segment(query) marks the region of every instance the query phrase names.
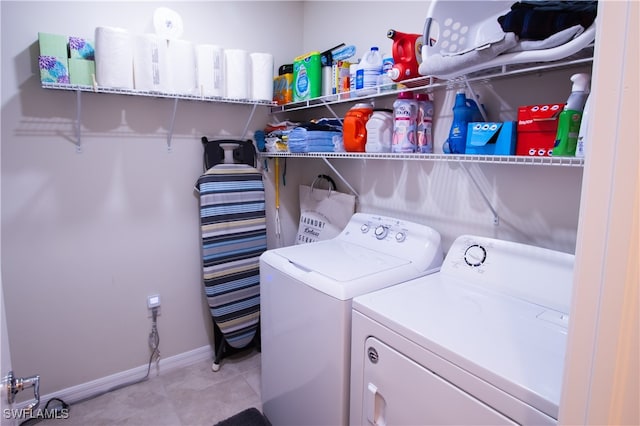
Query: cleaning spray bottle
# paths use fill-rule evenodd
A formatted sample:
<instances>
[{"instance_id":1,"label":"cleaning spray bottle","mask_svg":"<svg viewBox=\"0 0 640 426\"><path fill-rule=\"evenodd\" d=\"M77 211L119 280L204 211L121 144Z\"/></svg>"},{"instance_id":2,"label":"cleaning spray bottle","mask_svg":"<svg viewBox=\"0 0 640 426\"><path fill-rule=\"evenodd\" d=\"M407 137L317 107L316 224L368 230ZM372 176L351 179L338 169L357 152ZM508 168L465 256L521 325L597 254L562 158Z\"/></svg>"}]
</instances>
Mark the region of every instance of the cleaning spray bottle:
<instances>
[{"instance_id":1,"label":"cleaning spray bottle","mask_svg":"<svg viewBox=\"0 0 640 426\"><path fill-rule=\"evenodd\" d=\"M570 78L573 83L572 90L564 109L560 114L558 120L558 128L552 156L573 156L575 155L578 136L583 112L589 91L590 76L585 73L576 73Z\"/></svg>"}]
</instances>

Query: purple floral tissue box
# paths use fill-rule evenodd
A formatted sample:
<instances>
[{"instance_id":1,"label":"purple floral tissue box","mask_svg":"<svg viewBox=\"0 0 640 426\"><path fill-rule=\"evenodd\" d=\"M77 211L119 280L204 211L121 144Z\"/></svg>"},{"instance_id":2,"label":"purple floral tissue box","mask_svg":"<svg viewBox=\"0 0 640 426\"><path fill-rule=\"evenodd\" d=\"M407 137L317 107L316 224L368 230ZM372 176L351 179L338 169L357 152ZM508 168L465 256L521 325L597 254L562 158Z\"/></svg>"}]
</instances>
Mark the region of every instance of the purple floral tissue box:
<instances>
[{"instance_id":1,"label":"purple floral tissue box","mask_svg":"<svg viewBox=\"0 0 640 426\"><path fill-rule=\"evenodd\" d=\"M41 80L42 83L49 83L70 84L67 60L66 58L60 58L52 56L39 56L39 65Z\"/></svg>"},{"instance_id":2,"label":"purple floral tissue box","mask_svg":"<svg viewBox=\"0 0 640 426\"><path fill-rule=\"evenodd\" d=\"M70 58L82 59L93 60L95 59L95 51L94 47L93 42L84 38L69 36L68 41Z\"/></svg>"}]
</instances>

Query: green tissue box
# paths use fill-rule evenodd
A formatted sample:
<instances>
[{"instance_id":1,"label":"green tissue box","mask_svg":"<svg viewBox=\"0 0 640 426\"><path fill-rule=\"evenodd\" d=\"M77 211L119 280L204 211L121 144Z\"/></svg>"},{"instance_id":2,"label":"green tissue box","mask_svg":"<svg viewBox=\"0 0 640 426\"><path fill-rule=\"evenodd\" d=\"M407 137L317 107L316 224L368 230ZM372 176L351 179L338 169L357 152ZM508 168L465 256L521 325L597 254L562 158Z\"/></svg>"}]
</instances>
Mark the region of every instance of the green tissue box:
<instances>
[{"instance_id":1,"label":"green tissue box","mask_svg":"<svg viewBox=\"0 0 640 426\"><path fill-rule=\"evenodd\" d=\"M47 56L61 58L68 58L68 37L65 35L61 35L39 32L38 36L40 52L40 56Z\"/></svg>"},{"instance_id":2,"label":"green tissue box","mask_svg":"<svg viewBox=\"0 0 640 426\"><path fill-rule=\"evenodd\" d=\"M69 76L71 84L76 85L83 85L92 86L95 73L95 61L91 60L83 59L69 58Z\"/></svg>"}]
</instances>

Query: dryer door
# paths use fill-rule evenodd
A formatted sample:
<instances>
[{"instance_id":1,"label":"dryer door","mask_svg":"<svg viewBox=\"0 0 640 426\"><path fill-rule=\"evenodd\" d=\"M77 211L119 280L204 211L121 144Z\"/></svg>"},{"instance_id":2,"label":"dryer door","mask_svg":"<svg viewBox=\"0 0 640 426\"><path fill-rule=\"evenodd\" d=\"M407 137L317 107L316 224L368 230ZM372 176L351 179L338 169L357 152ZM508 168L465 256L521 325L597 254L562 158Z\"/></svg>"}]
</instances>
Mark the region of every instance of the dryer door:
<instances>
[{"instance_id":1,"label":"dryer door","mask_svg":"<svg viewBox=\"0 0 640 426\"><path fill-rule=\"evenodd\" d=\"M362 419L367 419L370 424L381 425L419 424L424 425L459 425L463 424L486 425L516 425L512 421L453 385L426 368L416 363L374 337L370 337L365 342L364 378L363 407Z\"/></svg>"}]
</instances>

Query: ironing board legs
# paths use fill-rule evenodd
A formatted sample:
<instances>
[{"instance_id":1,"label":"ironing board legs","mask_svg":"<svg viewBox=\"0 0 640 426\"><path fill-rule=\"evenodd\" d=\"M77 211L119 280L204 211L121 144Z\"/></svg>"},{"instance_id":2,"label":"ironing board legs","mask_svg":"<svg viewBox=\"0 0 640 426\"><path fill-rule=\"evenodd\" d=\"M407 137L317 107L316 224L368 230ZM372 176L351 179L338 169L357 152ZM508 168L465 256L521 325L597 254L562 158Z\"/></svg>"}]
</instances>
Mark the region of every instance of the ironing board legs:
<instances>
[{"instance_id":1,"label":"ironing board legs","mask_svg":"<svg viewBox=\"0 0 640 426\"><path fill-rule=\"evenodd\" d=\"M213 324L214 326L214 359L212 365L212 371L217 372L220 368L221 361L225 356L245 351L250 348L255 347L258 352L261 352L261 338L260 327L259 323L253 339L248 345L242 348L234 348L228 344L222 332L214 320Z\"/></svg>"}]
</instances>

